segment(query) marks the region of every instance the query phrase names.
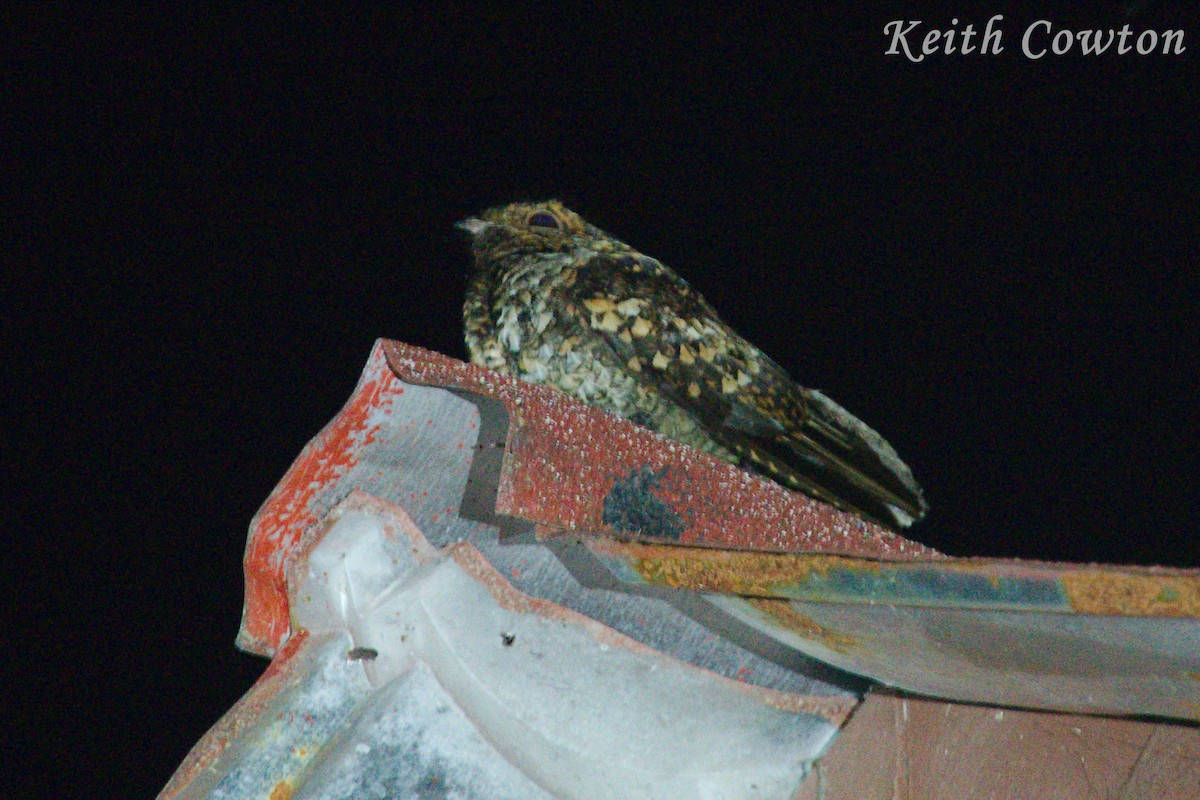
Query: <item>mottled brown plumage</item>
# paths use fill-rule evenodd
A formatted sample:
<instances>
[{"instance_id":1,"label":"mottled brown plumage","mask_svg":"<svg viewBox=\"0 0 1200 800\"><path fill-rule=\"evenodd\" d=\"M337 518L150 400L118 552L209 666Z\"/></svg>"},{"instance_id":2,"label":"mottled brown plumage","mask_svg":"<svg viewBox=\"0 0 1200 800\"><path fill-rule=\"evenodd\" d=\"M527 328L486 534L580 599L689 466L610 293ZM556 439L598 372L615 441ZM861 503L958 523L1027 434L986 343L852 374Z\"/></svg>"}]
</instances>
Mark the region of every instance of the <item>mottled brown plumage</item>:
<instances>
[{"instance_id":1,"label":"mottled brown plumage","mask_svg":"<svg viewBox=\"0 0 1200 800\"><path fill-rule=\"evenodd\" d=\"M464 310L466 341L473 362L529 381L552 385L579 399L835 505L896 528L923 517L927 507L909 469L879 435L817 391L799 387L781 367L723 323L705 299L669 268L591 225L556 201L496 207L458 225L471 234L475 262Z\"/></svg>"}]
</instances>

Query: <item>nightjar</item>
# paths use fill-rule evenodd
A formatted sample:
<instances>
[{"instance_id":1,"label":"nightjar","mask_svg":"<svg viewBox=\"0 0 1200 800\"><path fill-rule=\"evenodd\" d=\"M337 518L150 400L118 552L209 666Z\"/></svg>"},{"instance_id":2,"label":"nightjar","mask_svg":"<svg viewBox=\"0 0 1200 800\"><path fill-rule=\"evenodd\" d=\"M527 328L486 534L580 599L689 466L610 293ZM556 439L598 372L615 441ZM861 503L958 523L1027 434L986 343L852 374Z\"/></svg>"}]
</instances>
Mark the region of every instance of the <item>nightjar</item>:
<instances>
[{"instance_id":1,"label":"nightjar","mask_svg":"<svg viewBox=\"0 0 1200 800\"><path fill-rule=\"evenodd\" d=\"M781 367L727 326L702 296L671 269L588 223L556 201L494 207L457 225L471 235L474 260L464 311L466 341L472 362L531 382L552 385L578 399L854 513L894 528L908 525L924 516L927 506L909 469L881 436L817 390L799 387Z\"/></svg>"}]
</instances>

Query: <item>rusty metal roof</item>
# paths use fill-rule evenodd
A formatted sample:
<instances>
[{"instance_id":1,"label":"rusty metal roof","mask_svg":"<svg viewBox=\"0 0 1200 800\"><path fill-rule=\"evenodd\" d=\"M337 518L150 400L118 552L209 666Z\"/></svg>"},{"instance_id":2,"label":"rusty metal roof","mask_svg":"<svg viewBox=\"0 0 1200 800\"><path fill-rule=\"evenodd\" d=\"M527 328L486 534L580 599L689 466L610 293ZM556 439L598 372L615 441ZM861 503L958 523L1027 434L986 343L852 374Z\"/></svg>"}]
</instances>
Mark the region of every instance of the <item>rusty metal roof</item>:
<instances>
[{"instance_id":1,"label":"rusty metal roof","mask_svg":"<svg viewBox=\"0 0 1200 800\"><path fill-rule=\"evenodd\" d=\"M871 682L950 701L1022 708L1028 720L1078 719L1058 712L1200 720L1200 571L953 558L540 387L533 386L408 345L381 340L345 408L307 446L252 521L245 557L246 601L238 645L274 659L262 681L195 748L162 796L345 796L344 787L382 786L376 796L417 796L454 787L462 796L561 797L786 797L812 789L807 776ZM1163 721L1136 724L1180 733L1173 752L1200 759L1197 730ZM861 756L844 754L861 709L830 752L831 765ZM977 739L995 745L998 727Z\"/></svg>"}]
</instances>

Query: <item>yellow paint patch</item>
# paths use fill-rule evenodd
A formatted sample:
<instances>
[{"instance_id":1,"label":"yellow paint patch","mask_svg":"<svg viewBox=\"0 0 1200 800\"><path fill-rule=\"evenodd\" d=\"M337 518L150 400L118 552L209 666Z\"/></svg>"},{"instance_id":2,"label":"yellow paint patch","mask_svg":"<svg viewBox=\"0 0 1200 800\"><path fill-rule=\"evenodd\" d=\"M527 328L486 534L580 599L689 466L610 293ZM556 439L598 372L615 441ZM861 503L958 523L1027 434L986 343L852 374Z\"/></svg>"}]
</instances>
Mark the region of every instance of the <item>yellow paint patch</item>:
<instances>
[{"instance_id":1,"label":"yellow paint patch","mask_svg":"<svg viewBox=\"0 0 1200 800\"><path fill-rule=\"evenodd\" d=\"M632 344L632 337L628 329L622 329L618 335L618 336L624 343L628 344Z\"/></svg>"},{"instance_id":2,"label":"yellow paint patch","mask_svg":"<svg viewBox=\"0 0 1200 800\"><path fill-rule=\"evenodd\" d=\"M703 343L699 344L699 352L700 358L709 363L713 362L717 354L716 350Z\"/></svg>"},{"instance_id":3,"label":"yellow paint patch","mask_svg":"<svg viewBox=\"0 0 1200 800\"><path fill-rule=\"evenodd\" d=\"M680 345L679 354L679 360L685 365L692 365L695 361L695 353L686 344Z\"/></svg>"},{"instance_id":4,"label":"yellow paint patch","mask_svg":"<svg viewBox=\"0 0 1200 800\"><path fill-rule=\"evenodd\" d=\"M722 378L722 392L728 394L734 393L739 389L737 380L725 374Z\"/></svg>"},{"instance_id":5,"label":"yellow paint patch","mask_svg":"<svg viewBox=\"0 0 1200 800\"><path fill-rule=\"evenodd\" d=\"M687 388L687 392L690 397L695 398L699 397L701 390L699 385L694 381L690 382Z\"/></svg>"},{"instance_id":6,"label":"yellow paint patch","mask_svg":"<svg viewBox=\"0 0 1200 800\"><path fill-rule=\"evenodd\" d=\"M744 372L739 369L737 376L737 382L739 386L745 386L750 384L752 380L751 377Z\"/></svg>"},{"instance_id":7,"label":"yellow paint patch","mask_svg":"<svg viewBox=\"0 0 1200 800\"><path fill-rule=\"evenodd\" d=\"M660 352L657 351L652 361L654 367L661 370L665 370L670 364L670 358Z\"/></svg>"},{"instance_id":8,"label":"yellow paint patch","mask_svg":"<svg viewBox=\"0 0 1200 800\"><path fill-rule=\"evenodd\" d=\"M630 359L627 363L627 365L631 371L638 372L642 371L642 366L641 359L635 356Z\"/></svg>"},{"instance_id":9,"label":"yellow paint patch","mask_svg":"<svg viewBox=\"0 0 1200 800\"><path fill-rule=\"evenodd\" d=\"M641 338L649 334L652 329L652 325L644 318L638 317L633 322L630 329L633 336Z\"/></svg>"}]
</instances>

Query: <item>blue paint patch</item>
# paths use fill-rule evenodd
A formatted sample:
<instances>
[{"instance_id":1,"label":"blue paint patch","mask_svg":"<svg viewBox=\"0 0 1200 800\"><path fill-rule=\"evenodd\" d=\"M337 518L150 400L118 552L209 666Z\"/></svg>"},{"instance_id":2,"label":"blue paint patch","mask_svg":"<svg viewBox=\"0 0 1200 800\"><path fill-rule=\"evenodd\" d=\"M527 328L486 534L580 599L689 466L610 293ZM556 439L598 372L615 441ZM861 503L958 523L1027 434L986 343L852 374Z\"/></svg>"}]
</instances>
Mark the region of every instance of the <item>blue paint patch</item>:
<instances>
[{"instance_id":1,"label":"blue paint patch","mask_svg":"<svg viewBox=\"0 0 1200 800\"><path fill-rule=\"evenodd\" d=\"M1071 611L1068 599L1058 581L1042 578L1018 578L957 571L933 565L889 565L870 570L833 568L822 573L812 572L805 580L778 587L780 596L797 599L849 602L890 603L905 605L973 608Z\"/></svg>"},{"instance_id":2,"label":"blue paint patch","mask_svg":"<svg viewBox=\"0 0 1200 800\"><path fill-rule=\"evenodd\" d=\"M685 521L666 504L651 492L667 473L667 467L656 472L645 465L632 471L627 478L617 480L603 501L602 521L614 529L636 535L664 539L678 540L686 527Z\"/></svg>"}]
</instances>

